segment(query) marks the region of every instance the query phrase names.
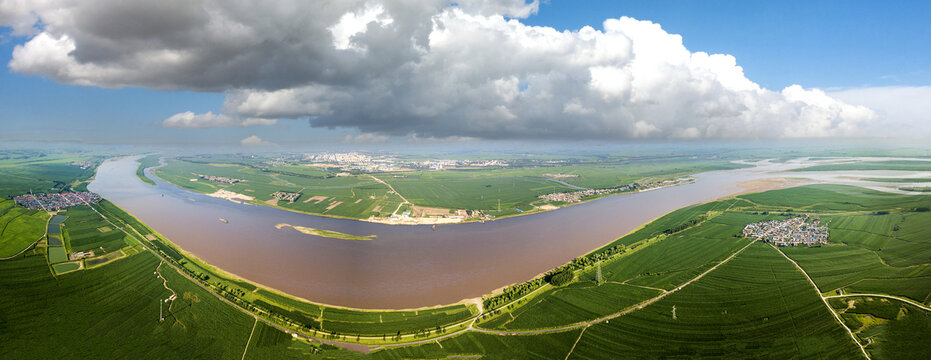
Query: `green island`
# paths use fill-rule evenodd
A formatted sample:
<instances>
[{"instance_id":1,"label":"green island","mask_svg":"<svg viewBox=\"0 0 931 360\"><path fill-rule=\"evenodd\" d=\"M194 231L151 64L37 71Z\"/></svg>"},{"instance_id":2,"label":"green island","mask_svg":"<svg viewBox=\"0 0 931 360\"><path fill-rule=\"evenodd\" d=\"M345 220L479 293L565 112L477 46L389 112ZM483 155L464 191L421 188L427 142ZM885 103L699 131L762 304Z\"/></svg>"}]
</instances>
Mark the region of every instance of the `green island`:
<instances>
[{"instance_id":1,"label":"green island","mask_svg":"<svg viewBox=\"0 0 931 360\"><path fill-rule=\"evenodd\" d=\"M931 192L931 187L899 187L898 189L903 191L912 192Z\"/></svg>"},{"instance_id":2,"label":"green island","mask_svg":"<svg viewBox=\"0 0 931 360\"><path fill-rule=\"evenodd\" d=\"M144 172L145 169L159 165L160 155L155 154L149 155L143 157L138 160L139 165L136 171L136 176L143 182L150 185L156 185L154 181L147 177Z\"/></svg>"},{"instance_id":3,"label":"green island","mask_svg":"<svg viewBox=\"0 0 931 360\"><path fill-rule=\"evenodd\" d=\"M931 182L931 178L861 178L861 180L877 182L890 182L903 183L901 182L910 183L918 183Z\"/></svg>"},{"instance_id":4,"label":"green island","mask_svg":"<svg viewBox=\"0 0 931 360\"><path fill-rule=\"evenodd\" d=\"M359 236L342 233L334 231L313 228L300 226L296 226L284 223L276 225L276 229L291 228L304 234L337 239L356 240L371 240L376 237L375 235L363 236Z\"/></svg>"},{"instance_id":5,"label":"green island","mask_svg":"<svg viewBox=\"0 0 931 360\"><path fill-rule=\"evenodd\" d=\"M238 278L202 261L106 200L59 211L52 221L42 210L25 213L9 201L3 201L4 215L35 218L30 226L4 225L15 230L0 237L5 252L19 254L0 262L1 340L7 355L17 358L65 356L103 357L130 353L147 358L188 357L270 359L293 358L383 359L473 357L491 358L590 359L638 354L648 357L798 357L899 359L926 351L931 327L928 304L931 293L931 196L894 194L841 185L810 185L731 197L673 211L616 240L533 279L484 296L481 301L409 310L362 310L312 303ZM742 236L741 230L748 224L803 216L816 219L830 228L830 241L827 245L778 247ZM29 167L56 169L69 159L0 167L5 170ZM60 234L45 234L45 221L60 223ZM66 254L93 250L93 256L69 261ZM19 241L22 235L41 240L37 243ZM87 181L75 176L69 183Z\"/></svg>"}]
</instances>

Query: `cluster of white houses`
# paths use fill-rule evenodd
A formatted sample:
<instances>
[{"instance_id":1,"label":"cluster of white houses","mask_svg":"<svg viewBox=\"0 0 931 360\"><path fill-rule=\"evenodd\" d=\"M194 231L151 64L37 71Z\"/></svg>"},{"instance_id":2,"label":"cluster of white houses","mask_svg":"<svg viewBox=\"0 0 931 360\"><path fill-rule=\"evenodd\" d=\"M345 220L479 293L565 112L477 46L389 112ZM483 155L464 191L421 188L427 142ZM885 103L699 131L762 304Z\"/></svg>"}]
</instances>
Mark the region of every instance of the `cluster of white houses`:
<instances>
[{"instance_id":1,"label":"cluster of white houses","mask_svg":"<svg viewBox=\"0 0 931 360\"><path fill-rule=\"evenodd\" d=\"M233 184L241 182L247 182L243 179L231 178L219 176L208 175L192 173L194 175L206 180L212 181L229 184Z\"/></svg>"},{"instance_id":2,"label":"cluster of white houses","mask_svg":"<svg viewBox=\"0 0 931 360\"><path fill-rule=\"evenodd\" d=\"M789 219L780 221L776 220L748 224L743 230L743 236L750 237L781 246L793 246L804 245L808 246L824 244L828 244L829 232L827 226L821 226L819 220L814 220L810 223L808 222L809 218L805 217L796 217Z\"/></svg>"}]
</instances>

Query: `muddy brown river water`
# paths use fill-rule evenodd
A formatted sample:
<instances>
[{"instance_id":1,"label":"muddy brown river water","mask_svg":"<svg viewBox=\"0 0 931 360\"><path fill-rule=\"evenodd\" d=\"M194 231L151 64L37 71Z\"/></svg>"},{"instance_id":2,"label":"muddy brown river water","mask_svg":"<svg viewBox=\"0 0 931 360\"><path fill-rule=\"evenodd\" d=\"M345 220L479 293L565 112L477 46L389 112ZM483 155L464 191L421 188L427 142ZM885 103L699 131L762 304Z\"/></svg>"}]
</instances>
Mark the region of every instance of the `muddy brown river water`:
<instances>
[{"instance_id":1,"label":"muddy brown river water","mask_svg":"<svg viewBox=\"0 0 931 360\"><path fill-rule=\"evenodd\" d=\"M158 185L146 185L135 177L136 159L127 157L103 162L88 188L123 208L176 244L211 264L249 280L316 302L357 308L386 309L412 308L452 303L468 298L478 297L502 286L526 280L607 243L664 214L682 207L741 192L739 184L745 181L782 175L770 173L787 165L764 163L754 168L708 172L696 175L698 182L663 189L614 196L553 211L486 222L437 226L434 232L430 226L396 226L300 214L262 206L239 204L182 189L148 174ZM306 235L290 229L275 229L279 222L358 235L377 234L377 239L370 241L343 240ZM219 223L218 218L228 219L228 223Z\"/></svg>"}]
</instances>

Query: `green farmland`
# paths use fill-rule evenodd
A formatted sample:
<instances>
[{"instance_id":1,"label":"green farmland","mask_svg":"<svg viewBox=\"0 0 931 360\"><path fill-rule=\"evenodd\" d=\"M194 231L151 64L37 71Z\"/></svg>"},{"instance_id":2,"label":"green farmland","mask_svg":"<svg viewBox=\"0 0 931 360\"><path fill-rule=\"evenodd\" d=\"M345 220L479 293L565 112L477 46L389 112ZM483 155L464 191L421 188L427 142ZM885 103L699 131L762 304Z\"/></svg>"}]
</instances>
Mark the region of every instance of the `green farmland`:
<instances>
[{"instance_id":1,"label":"green farmland","mask_svg":"<svg viewBox=\"0 0 931 360\"><path fill-rule=\"evenodd\" d=\"M0 264L0 303L0 339L8 356L15 358L86 357L297 359L302 358L359 359L464 358L513 359L696 358L859 358L862 353L848 331L877 359L911 358L927 350L928 312L898 300L860 302L850 307L848 297L828 299L844 321L838 324L818 295L872 293L900 296L925 305L931 300L931 253L927 252L931 231L931 196L905 196L846 186L814 185L729 198L679 209L557 269L570 274L558 287L550 272L528 283L527 291L513 293L511 300L481 309L472 304L455 304L415 310L366 311L311 303L248 282L197 259L110 202L69 208L61 225L63 247L44 244ZM738 236L747 223L805 215L820 218L830 229L830 245L776 248ZM262 177L293 186L300 181L331 181L355 186L328 190L352 192L367 186L386 186L376 182L355 184L345 176L328 178L324 169L276 167L298 175L270 176L249 165L209 165L220 174L250 176L248 182L227 187L242 193ZM67 252L93 250L97 256L81 261L67 261ZM320 341L371 350L368 354L346 350ZM817 288L779 250L794 260L813 280ZM508 179L477 177L475 183ZM290 333L298 333L315 341L297 339ZM174 166L204 167L175 161Z\"/></svg>"},{"instance_id":2,"label":"green farmland","mask_svg":"<svg viewBox=\"0 0 931 360\"><path fill-rule=\"evenodd\" d=\"M671 358L738 357L807 358L857 358L859 350L840 325L836 323L803 274L768 245L755 244L730 261L697 282L639 311L608 322L595 325L585 331L570 359L589 359L639 357Z\"/></svg>"},{"instance_id":3,"label":"green farmland","mask_svg":"<svg viewBox=\"0 0 931 360\"><path fill-rule=\"evenodd\" d=\"M46 223L49 218L48 214L39 210L29 210L15 204L13 200L0 199L0 258L10 257L18 253L43 236L46 232Z\"/></svg>"},{"instance_id":4,"label":"green farmland","mask_svg":"<svg viewBox=\"0 0 931 360\"><path fill-rule=\"evenodd\" d=\"M873 359L916 359L924 357L928 352L927 345L931 340L931 314L914 306L883 298L854 296L834 298L830 299L830 304L841 316L844 322L854 333L862 343L868 343L866 348Z\"/></svg>"},{"instance_id":5,"label":"green farmland","mask_svg":"<svg viewBox=\"0 0 931 360\"><path fill-rule=\"evenodd\" d=\"M863 161L841 164L832 164L818 165L795 170L798 171L831 171L854 170L892 170L915 171L931 171L931 160L921 161L923 160L885 160L883 161Z\"/></svg>"},{"instance_id":6,"label":"green farmland","mask_svg":"<svg viewBox=\"0 0 931 360\"><path fill-rule=\"evenodd\" d=\"M168 158L167 165L157 169L154 173L165 181L186 189L209 194L223 189L256 198L254 203L318 215L364 219L372 216L381 218L411 210L415 206L453 211L459 209L476 211L498 217L538 211L537 206L542 205L538 196L556 192L569 192L584 188L612 188L640 181L669 179L704 171L738 168L742 166L719 160L702 160L675 158L626 159L611 161L583 161L573 165L529 166L517 166L512 168L464 169L375 173L371 176L366 174L292 164L269 166L253 159L218 156ZM279 191L301 193L295 202L275 201L271 194ZM198 178L195 174L219 176L246 181L233 184L227 184ZM568 186L552 180L555 173L560 175L559 179L573 186ZM375 180L372 176L387 183L391 188ZM411 203L403 204L402 197Z\"/></svg>"}]
</instances>

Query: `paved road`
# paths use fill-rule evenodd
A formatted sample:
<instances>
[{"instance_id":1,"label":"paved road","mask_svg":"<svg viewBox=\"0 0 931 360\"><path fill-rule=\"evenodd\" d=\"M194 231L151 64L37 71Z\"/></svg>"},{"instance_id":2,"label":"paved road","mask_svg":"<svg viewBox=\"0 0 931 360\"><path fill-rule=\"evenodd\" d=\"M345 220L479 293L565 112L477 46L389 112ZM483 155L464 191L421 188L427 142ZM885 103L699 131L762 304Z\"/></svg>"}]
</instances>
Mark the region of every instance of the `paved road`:
<instances>
[{"instance_id":1,"label":"paved road","mask_svg":"<svg viewBox=\"0 0 931 360\"><path fill-rule=\"evenodd\" d=\"M890 295L879 294L861 293L855 294L848 294L827 296L823 298L832 298L855 297L878 297L898 300L909 304L919 308L926 311L931 311L931 308L928 307L909 299Z\"/></svg>"},{"instance_id":2,"label":"paved road","mask_svg":"<svg viewBox=\"0 0 931 360\"><path fill-rule=\"evenodd\" d=\"M790 258L775 246L771 244L768 244L788 260L794 264L798 270L804 274L816 291L819 297L827 308L829 312L833 315L838 324L846 330L856 346L860 349L864 357L869 360L870 358L869 354L865 350L865 349L856 338L852 332L843 322L827 301L825 297L822 295L820 290L804 269L797 264L797 262Z\"/></svg>"}]
</instances>

